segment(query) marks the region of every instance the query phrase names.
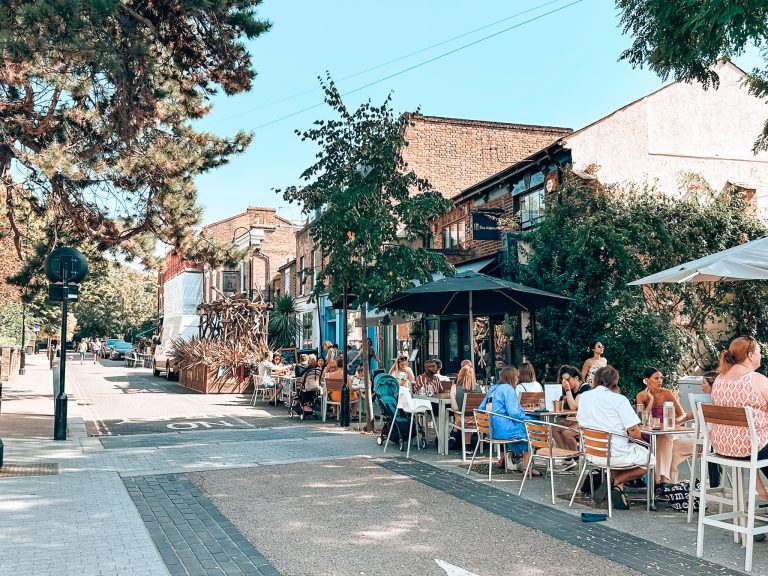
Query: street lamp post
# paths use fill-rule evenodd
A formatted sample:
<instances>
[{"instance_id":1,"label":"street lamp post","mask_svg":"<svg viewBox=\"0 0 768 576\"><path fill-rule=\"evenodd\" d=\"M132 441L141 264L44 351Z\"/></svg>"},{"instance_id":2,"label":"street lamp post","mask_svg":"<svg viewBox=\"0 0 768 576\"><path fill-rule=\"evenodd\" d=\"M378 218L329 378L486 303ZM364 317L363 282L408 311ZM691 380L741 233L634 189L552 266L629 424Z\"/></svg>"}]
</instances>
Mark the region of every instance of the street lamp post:
<instances>
[{"instance_id":1,"label":"street lamp post","mask_svg":"<svg viewBox=\"0 0 768 576\"><path fill-rule=\"evenodd\" d=\"M25 373L26 340L26 303L22 298L22 324L21 343L21 347L19 369L19 375L24 375Z\"/></svg>"}]
</instances>

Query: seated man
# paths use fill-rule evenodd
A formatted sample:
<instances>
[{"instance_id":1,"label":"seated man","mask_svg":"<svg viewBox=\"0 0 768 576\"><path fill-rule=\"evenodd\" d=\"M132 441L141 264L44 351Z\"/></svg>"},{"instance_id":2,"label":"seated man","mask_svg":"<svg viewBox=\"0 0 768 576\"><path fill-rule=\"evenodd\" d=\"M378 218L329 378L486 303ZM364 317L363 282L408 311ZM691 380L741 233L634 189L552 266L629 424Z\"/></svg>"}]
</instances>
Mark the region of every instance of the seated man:
<instances>
[{"instance_id":1,"label":"seated man","mask_svg":"<svg viewBox=\"0 0 768 576\"><path fill-rule=\"evenodd\" d=\"M434 359L427 359L424 364L424 372L418 375L413 383L412 390L414 394L420 394L434 396L442 391L442 385L440 380L437 375L437 361Z\"/></svg>"},{"instance_id":2,"label":"seated man","mask_svg":"<svg viewBox=\"0 0 768 576\"><path fill-rule=\"evenodd\" d=\"M301 354L300 356L299 363L295 365L294 372L296 377L300 378L310 369L309 356L306 354Z\"/></svg>"},{"instance_id":3,"label":"seated man","mask_svg":"<svg viewBox=\"0 0 768 576\"><path fill-rule=\"evenodd\" d=\"M620 394L618 371L610 365L601 368L594 374L593 389L581 395L578 404L577 420L580 427L604 431L612 433L610 458L612 465L628 468L612 471L611 495L614 508L628 509L628 503L622 488L624 483L640 477L646 473L645 465L648 461L648 449L629 440L641 438L640 420L626 397ZM604 483L595 490L594 499L598 503L605 499L609 487ZM654 463L653 455L650 455L650 464Z\"/></svg>"}]
</instances>

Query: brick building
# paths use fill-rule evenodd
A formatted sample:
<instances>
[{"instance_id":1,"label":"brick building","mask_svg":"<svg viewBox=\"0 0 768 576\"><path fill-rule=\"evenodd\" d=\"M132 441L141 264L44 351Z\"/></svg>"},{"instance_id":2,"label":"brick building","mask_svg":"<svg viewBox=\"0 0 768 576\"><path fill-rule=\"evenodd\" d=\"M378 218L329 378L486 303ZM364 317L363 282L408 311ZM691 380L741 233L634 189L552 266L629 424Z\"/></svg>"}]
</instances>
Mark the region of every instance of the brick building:
<instances>
[{"instance_id":1,"label":"brick building","mask_svg":"<svg viewBox=\"0 0 768 576\"><path fill-rule=\"evenodd\" d=\"M415 115L406 131L407 146L403 149L403 157L409 167L418 177L427 179L444 197L451 198L473 184L486 178L571 132L565 128L502 123ZM306 347L318 347L323 340L341 343L341 315L325 297L311 303L309 296L320 266L321 251L313 245L310 235L311 221L296 233L296 260L290 280L284 275L281 287L282 291L288 291L297 298L302 328L300 343ZM387 366L398 352L403 340L408 338L408 329L393 327L388 330L377 330L369 327L367 335L374 340L376 349ZM355 324L356 314L350 315L350 341L358 346L364 336ZM427 239L428 245L436 241L434 236ZM370 323L376 324L375 314Z\"/></svg>"},{"instance_id":2,"label":"brick building","mask_svg":"<svg viewBox=\"0 0 768 576\"><path fill-rule=\"evenodd\" d=\"M242 248L250 248L251 256L243 261L234 270L211 269L206 267L204 271L203 301L211 301L219 298L218 292L227 293L248 293L259 290L268 297L271 292L273 280L280 267L294 258L296 245L294 235L297 228L292 222L277 215L275 208L249 207L246 211L203 227L201 235L213 238L223 242L234 242Z\"/></svg>"},{"instance_id":3,"label":"brick building","mask_svg":"<svg viewBox=\"0 0 768 576\"><path fill-rule=\"evenodd\" d=\"M544 218L545 192L557 188L562 167L569 165L584 178L606 184L651 184L664 194L679 198L690 192L681 182L681 176L699 174L716 190L735 184L751 199L753 211L763 220L768 219L768 152L753 153L752 146L765 117L765 101L752 96L743 82L744 72L730 62L716 67L721 89L704 91L699 84L674 82L619 109L577 131L567 134L498 172L467 187L452 198L457 207L433 223L433 247L442 250L457 267L469 267L503 277L514 267L506 266L521 257L514 234L494 229L494 219L510 222L524 230L533 227ZM466 321L452 320L440 326L439 334L452 333L452 338L441 338L435 353L447 358L469 343ZM524 314L517 326L527 326L528 320ZM439 330L435 321L430 321L430 330ZM487 342L487 349L498 349L495 343Z\"/></svg>"}]
</instances>

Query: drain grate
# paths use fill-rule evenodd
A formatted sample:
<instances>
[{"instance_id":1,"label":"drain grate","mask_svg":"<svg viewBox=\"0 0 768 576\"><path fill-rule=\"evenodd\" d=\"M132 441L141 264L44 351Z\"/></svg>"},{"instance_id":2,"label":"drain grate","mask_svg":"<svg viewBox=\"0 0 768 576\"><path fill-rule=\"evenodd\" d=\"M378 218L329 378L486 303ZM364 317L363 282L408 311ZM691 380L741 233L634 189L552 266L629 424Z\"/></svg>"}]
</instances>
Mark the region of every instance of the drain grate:
<instances>
[{"instance_id":1,"label":"drain grate","mask_svg":"<svg viewBox=\"0 0 768 576\"><path fill-rule=\"evenodd\" d=\"M6 462L0 469L0 479L7 478L27 476L48 475L55 475L59 473L59 463L31 464L26 464L10 463Z\"/></svg>"}]
</instances>

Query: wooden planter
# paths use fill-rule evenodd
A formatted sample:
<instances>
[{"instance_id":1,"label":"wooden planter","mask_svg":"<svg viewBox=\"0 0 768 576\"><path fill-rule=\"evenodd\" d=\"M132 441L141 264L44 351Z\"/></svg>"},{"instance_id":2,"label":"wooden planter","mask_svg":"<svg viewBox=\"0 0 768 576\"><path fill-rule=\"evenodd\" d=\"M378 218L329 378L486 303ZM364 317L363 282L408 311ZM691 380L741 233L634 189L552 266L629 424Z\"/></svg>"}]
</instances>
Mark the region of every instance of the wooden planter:
<instances>
[{"instance_id":1,"label":"wooden planter","mask_svg":"<svg viewBox=\"0 0 768 576\"><path fill-rule=\"evenodd\" d=\"M207 366L199 365L191 368L183 368L180 373L179 382L182 386L205 394L218 393L246 393L252 390L251 384L242 377L242 370L237 378L230 376L222 377L218 378L218 370L212 368Z\"/></svg>"}]
</instances>

